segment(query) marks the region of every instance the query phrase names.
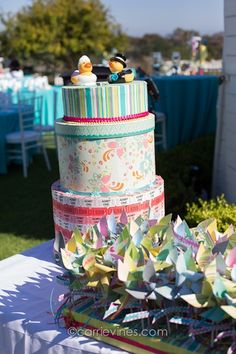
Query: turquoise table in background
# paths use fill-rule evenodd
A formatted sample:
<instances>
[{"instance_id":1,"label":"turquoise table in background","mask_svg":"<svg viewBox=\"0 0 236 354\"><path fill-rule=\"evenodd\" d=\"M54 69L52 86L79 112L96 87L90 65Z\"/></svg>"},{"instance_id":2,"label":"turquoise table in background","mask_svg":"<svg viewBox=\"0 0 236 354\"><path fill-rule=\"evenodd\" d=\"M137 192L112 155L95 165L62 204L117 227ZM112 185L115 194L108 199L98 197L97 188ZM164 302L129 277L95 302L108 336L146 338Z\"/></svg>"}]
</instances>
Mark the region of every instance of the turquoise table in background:
<instances>
[{"instance_id":1,"label":"turquoise table in background","mask_svg":"<svg viewBox=\"0 0 236 354\"><path fill-rule=\"evenodd\" d=\"M52 89L47 91L45 90L41 91L37 91L37 94L43 96L42 120L43 125L54 125L54 113L55 113L56 118L56 119L61 118L64 116L63 109L62 94L62 90L61 86L52 86ZM56 106L54 107L54 95L56 92ZM56 112L53 111L55 107L56 111Z\"/></svg>"},{"instance_id":2,"label":"turquoise table in background","mask_svg":"<svg viewBox=\"0 0 236 354\"><path fill-rule=\"evenodd\" d=\"M167 118L167 149L172 148L177 145L191 141L196 138L208 134L214 134L216 130L216 108L218 92L219 80L217 76L165 76L161 77L152 77L160 92L160 99L156 107L158 111L164 112Z\"/></svg>"},{"instance_id":3,"label":"turquoise table in background","mask_svg":"<svg viewBox=\"0 0 236 354\"><path fill-rule=\"evenodd\" d=\"M62 89L61 86L51 86L51 90L37 90L36 92L25 89L20 90L21 97L25 98L24 97L24 92L26 95L25 99L26 98L32 93L32 95L41 96L43 97L42 104L42 124L45 125L54 125L54 117L58 118L62 118L64 114L63 111L62 93ZM17 103L18 99L16 94L15 94L13 99L14 103ZM56 102L55 100L56 105L54 105L54 99L56 93Z\"/></svg>"},{"instance_id":4,"label":"turquoise table in background","mask_svg":"<svg viewBox=\"0 0 236 354\"><path fill-rule=\"evenodd\" d=\"M19 124L18 111L15 107L15 109L11 108L13 109L3 110L0 109L0 174L4 174L7 173L7 162L6 149L6 145L5 138L7 134L15 131L19 129Z\"/></svg>"},{"instance_id":5,"label":"turquoise table in background","mask_svg":"<svg viewBox=\"0 0 236 354\"><path fill-rule=\"evenodd\" d=\"M19 124L18 111L17 107L13 108L6 109L2 109L2 111L0 106L0 174L7 174L7 166L6 145L5 138L7 134L15 131L19 130ZM63 117L63 113L62 92L61 87L53 86L51 90L44 90L36 92L36 96L39 95L43 97L42 119L43 125L54 125L54 114L58 118ZM56 98L56 107L54 104L54 97L55 91L57 95ZM56 111L53 110L56 109Z\"/></svg>"}]
</instances>

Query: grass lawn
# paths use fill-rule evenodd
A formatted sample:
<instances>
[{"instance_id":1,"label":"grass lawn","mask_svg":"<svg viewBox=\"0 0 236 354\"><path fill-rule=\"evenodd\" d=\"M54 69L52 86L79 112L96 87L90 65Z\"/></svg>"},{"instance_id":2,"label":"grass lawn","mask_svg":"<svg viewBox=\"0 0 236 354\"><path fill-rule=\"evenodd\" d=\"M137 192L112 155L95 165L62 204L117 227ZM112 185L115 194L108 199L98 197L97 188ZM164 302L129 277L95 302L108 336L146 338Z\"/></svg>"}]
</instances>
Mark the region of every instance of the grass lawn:
<instances>
[{"instance_id":1,"label":"grass lawn","mask_svg":"<svg viewBox=\"0 0 236 354\"><path fill-rule=\"evenodd\" d=\"M0 193L1 197L0 210L0 259L1 259L22 251L54 237L53 220L51 196L50 188L52 183L59 178L57 158L55 149L48 149L49 156L52 167L52 171L47 171L42 155L35 155L33 161L29 168L28 178L24 178L22 172L22 167L19 165L13 165L9 167L8 175L0 175Z\"/></svg>"},{"instance_id":2,"label":"grass lawn","mask_svg":"<svg viewBox=\"0 0 236 354\"><path fill-rule=\"evenodd\" d=\"M1 243L0 252L0 259L3 259L10 256L14 255L34 246L38 245L47 240L30 238L26 237L12 234L8 234L0 233L0 245Z\"/></svg>"},{"instance_id":3,"label":"grass lawn","mask_svg":"<svg viewBox=\"0 0 236 354\"><path fill-rule=\"evenodd\" d=\"M51 172L47 171L42 155L35 155L32 163L29 168L29 175L27 179L23 177L21 165L11 165L7 175L0 175L0 259L2 259L22 251L54 237L52 206L50 185L59 178L58 165L56 153L55 149L51 148L48 151L52 168ZM165 180L166 213L172 212L184 217L186 202L190 202L196 199L197 195L196 186L196 178L193 179L191 175L191 165L198 165L201 172L197 178L197 185L203 185L206 189L210 190L214 144L214 137L204 137L185 145L180 146L172 150L164 152L157 153L156 157L157 171Z\"/></svg>"}]
</instances>

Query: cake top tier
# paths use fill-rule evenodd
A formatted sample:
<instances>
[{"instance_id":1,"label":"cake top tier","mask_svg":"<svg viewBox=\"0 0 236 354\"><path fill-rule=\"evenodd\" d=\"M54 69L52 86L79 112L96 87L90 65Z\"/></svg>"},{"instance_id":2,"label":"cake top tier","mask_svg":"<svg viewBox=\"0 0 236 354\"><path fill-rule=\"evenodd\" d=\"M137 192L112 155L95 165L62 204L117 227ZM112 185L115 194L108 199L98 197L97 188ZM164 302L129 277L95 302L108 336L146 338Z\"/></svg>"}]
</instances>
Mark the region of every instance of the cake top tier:
<instances>
[{"instance_id":1,"label":"cake top tier","mask_svg":"<svg viewBox=\"0 0 236 354\"><path fill-rule=\"evenodd\" d=\"M145 81L134 81L130 83L118 83L114 84L104 83L98 83L93 86L86 86L82 85L74 86L65 86L62 88L64 112L64 118L65 120L82 122L91 119L91 121L117 120L137 118L145 116L148 114L147 85Z\"/></svg>"}]
</instances>

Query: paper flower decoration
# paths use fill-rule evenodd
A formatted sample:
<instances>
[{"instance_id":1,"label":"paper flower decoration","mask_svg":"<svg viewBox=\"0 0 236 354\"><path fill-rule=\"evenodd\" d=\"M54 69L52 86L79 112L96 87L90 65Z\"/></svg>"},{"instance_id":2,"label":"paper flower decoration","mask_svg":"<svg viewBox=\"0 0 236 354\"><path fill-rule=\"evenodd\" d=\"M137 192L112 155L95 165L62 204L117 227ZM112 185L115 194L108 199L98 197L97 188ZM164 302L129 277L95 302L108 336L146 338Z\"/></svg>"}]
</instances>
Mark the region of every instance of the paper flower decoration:
<instances>
[{"instance_id":1,"label":"paper flower decoration","mask_svg":"<svg viewBox=\"0 0 236 354\"><path fill-rule=\"evenodd\" d=\"M236 240L234 231L231 226L223 235L217 231L215 220L208 220L191 229L179 217L175 222L171 222L171 216L167 216L157 223L153 220L144 220L140 217L128 224L126 214L123 213L118 223L113 214L102 218L98 224L88 229L85 235L76 230L71 239L61 251L63 265L67 272L59 279L69 286L70 292L64 304L57 313L57 318L62 316L65 320L67 326L73 325L81 326L82 321L86 327L86 321L99 321L102 325L123 327L127 325L132 329L136 329L141 333L145 328L154 329L161 325L168 329L169 335L177 330L186 341L189 337L207 351L218 343L222 346L221 339L229 333L228 337L233 338L229 344L230 348L236 348L236 342L232 333L232 325L236 318L236 264L235 260ZM144 342L152 346L153 340L146 338ZM211 333L211 340L206 339L205 333ZM155 345L161 347L159 338Z\"/></svg>"}]
</instances>

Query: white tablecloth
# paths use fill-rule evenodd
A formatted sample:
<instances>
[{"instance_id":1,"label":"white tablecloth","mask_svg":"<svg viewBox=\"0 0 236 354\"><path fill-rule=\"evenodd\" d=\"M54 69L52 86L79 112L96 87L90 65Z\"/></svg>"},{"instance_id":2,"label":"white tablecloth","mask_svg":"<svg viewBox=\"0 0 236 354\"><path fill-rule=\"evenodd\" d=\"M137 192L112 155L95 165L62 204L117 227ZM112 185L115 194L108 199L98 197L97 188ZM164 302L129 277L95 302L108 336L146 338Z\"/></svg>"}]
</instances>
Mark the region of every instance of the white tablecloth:
<instances>
[{"instance_id":1,"label":"white tablecloth","mask_svg":"<svg viewBox=\"0 0 236 354\"><path fill-rule=\"evenodd\" d=\"M56 282L56 275L62 273L62 269L54 263L52 252L52 240L25 252L6 259L0 262L0 354L81 354L93 353L106 354L122 354L127 353L104 343L96 341L84 336L70 337L67 333L66 329L58 327L54 322L51 310L55 310L57 299L59 294L64 293L64 288Z\"/></svg>"}]
</instances>

